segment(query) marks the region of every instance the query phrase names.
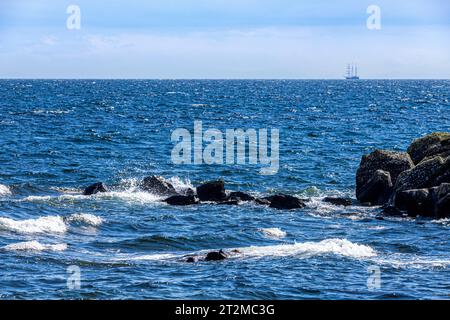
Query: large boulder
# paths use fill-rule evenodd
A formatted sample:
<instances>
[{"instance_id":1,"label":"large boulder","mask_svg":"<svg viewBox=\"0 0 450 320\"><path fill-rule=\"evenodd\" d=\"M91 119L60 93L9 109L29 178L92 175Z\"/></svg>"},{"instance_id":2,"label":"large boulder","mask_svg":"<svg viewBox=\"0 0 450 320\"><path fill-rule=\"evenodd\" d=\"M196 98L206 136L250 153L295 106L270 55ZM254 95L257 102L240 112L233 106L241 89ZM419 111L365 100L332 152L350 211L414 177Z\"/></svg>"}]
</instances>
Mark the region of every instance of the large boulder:
<instances>
[{"instance_id":1,"label":"large boulder","mask_svg":"<svg viewBox=\"0 0 450 320\"><path fill-rule=\"evenodd\" d=\"M281 194L276 194L278 195L275 195L263 198L264 199L269 201L270 203L269 207L279 209L293 209L302 208L306 206L306 205L303 200L293 196Z\"/></svg>"},{"instance_id":2,"label":"large boulder","mask_svg":"<svg viewBox=\"0 0 450 320\"><path fill-rule=\"evenodd\" d=\"M85 196L96 194L100 192L108 192L107 186L102 183L103 182L99 182L94 184L93 184L84 189L83 194L83 195L87 195Z\"/></svg>"},{"instance_id":3,"label":"large boulder","mask_svg":"<svg viewBox=\"0 0 450 320\"><path fill-rule=\"evenodd\" d=\"M439 185L440 182L445 182L445 177L449 177L450 167L450 157L444 159L440 156L434 156L436 157L424 160L413 168L405 171L400 174L394 187L394 199L396 194L402 191L414 189L430 188Z\"/></svg>"},{"instance_id":4,"label":"large boulder","mask_svg":"<svg viewBox=\"0 0 450 320\"><path fill-rule=\"evenodd\" d=\"M356 196L359 201L364 202L368 202L363 200L361 195L363 192L367 192L367 183L374 178L375 173L379 170L389 173L390 179L392 184L395 184L398 177L403 171L408 170L414 167L414 164L408 154L403 152L397 152L381 150L375 150L374 152L363 156L356 174Z\"/></svg>"},{"instance_id":5,"label":"large boulder","mask_svg":"<svg viewBox=\"0 0 450 320\"><path fill-rule=\"evenodd\" d=\"M256 198L251 195L243 192L232 192L229 194L229 198L230 200L247 201L254 201L255 199Z\"/></svg>"},{"instance_id":6,"label":"large boulder","mask_svg":"<svg viewBox=\"0 0 450 320\"><path fill-rule=\"evenodd\" d=\"M416 164L420 163L423 159L439 155L443 157L447 157L450 156L450 133L446 132L436 132L414 140L409 147L407 151L414 163Z\"/></svg>"},{"instance_id":7,"label":"large boulder","mask_svg":"<svg viewBox=\"0 0 450 320\"><path fill-rule=\"evenodd\" d=\"M408 215L413 216L418 216L416 215L425 216L434 216L434 210L433 199L432 194L429 189L416 189L414 190L410 190L402 191L398 193L395 199L395 207L400 210L405 211Z\"/></svg>"},{"instance_id":8,"label":"large boulder","mask_svg":"<svg viewBox=\"0 0 450 320\"><path fill-rule=\"evenodd\" d=\"M432 188L434 203L435 217L438 218L443 218L450 217L450 183L443 183L438 187Z\"/></svg>"},{"instance_id":9,"label":"large boulder","mask_svg":"<svg viewBox=\"0 0 450 320\"><path fill-rule=\"evenodd\" d=\"M139 185L140 188L145 191L158 195L165 196L176 195L177 193L175 189L172 184L160 176L150 176L144 178Z\"/></svg>"},{"instance_id":10,"label":"large boulder","mask_svg":"<svg viewBox=\"0 0 450 320\"><path fill-rule=\"evenodd\" d=\"M378 170L374 172L372 176L363 187L360 188L357 194L358 200L362 203L367 203L371 205L382 205L386 203L389 199L391 194L393 185L390 173L382 170Z\"/></svg>"},{"instance_id":11,"label":"large boulder","mask_svg":"<svg viewBox=\"0 0 450 320\"><path fill-rule=\"evenodd\" d=\"M165 202L171 205L181 206L197 204L199 203L199 201L197 197L193 195L174 195L164 200L164 202Z\"/></svg>"},{"instance_id":12,"label":"large boulder","mask_svg":"<svg viewBox=\"0 0 450 320\"><path fill-rule=\"evenodd\" d=\"M450 216L450 183L444 183L439 186L430 188L417 189L398 192L395 199L395 209L402 211L411 216L417 216L417 215L436 218L444 218Z\"/></svg>"},{"instance_id":13,"label":"large boulder","mask_svg":"<svg viewBox=\"0 0 450 320\"><path fill-rule=\"evenodd\" d=\"M351 198L341 197L325 197L323 200L324 202L334 204L332 205L341 206L348 206L352 205L353 202Z\"/></svg>"},{"instance_id":14,"label":"large boulder","mask_svg":"<svg viewBox=\"0 0 450 320\"><path fill-rule=\"evenodd\" d=\"M223 201L227 200L227 195L225 191L224 183L225 182L220 180L218 181L212 181L204 184L197 187L197 194L200 201Z\"/></svg>"}]
</instances>

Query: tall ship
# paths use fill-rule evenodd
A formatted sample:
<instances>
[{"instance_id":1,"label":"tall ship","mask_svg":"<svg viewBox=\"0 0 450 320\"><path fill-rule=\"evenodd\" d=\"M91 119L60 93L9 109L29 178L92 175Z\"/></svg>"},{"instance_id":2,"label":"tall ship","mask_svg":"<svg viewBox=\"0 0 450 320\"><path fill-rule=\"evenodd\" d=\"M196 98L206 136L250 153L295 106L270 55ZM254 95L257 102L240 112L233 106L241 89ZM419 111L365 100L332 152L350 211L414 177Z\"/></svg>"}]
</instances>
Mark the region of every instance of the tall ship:
<instances>
[{"instance_id":1,"label":"tall ship","mask_svg":"<svg viewBox=\"0 0 450 320\"><path fill-rule=\"evenodd\" d=\"M353 64L348 64L347 67L345 78L345 79L350 80L358 80L359 78L359 76L357 74L357 65Z\"/></svg>"}]
</instances>

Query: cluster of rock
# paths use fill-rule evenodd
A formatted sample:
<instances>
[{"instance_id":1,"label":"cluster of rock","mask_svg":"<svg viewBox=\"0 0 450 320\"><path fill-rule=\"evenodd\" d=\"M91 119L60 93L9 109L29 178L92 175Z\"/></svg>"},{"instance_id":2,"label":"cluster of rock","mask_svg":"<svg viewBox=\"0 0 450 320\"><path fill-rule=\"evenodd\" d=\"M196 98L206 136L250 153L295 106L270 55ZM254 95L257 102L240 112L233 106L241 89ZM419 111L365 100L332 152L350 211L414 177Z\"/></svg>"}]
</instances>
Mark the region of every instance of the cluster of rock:
<instances>
[{"instance_id":1,"label":"cluster of rock","mask_svg":"<svg viewBox=\"0 0 450 320\"><path fill-rule=\"evenodd\" d=\"M450 133L436 132L413 141L406 152L398 152L378 150L363 156L356 175L356 197L361 203L369 205L382 205L386 214L401 214L405 213L411 216L423 216L437 218L450 217Z\"/></svg>"},{"instance_id":2,"label":"cluster of rock","mask_svg":"<svg viewBox=\"0 0 450 320\"><path fill-rule=\"evenodd\" d=\"M258 198L247 193L238 191L231 192L225 190L225 183L221 180L208 182L197 187L195 190L191 188L186 188L183 190L176 190L173 185L162 177L158 176L151 176L143 179L139 184L140 189L154 194L167 197L163 201L171 205L180 206L193 205L203 203L213 203L221 205L236 205L242 202L248 201L278 209L293 209L302 208L306 206L305 202L308 200L285 194L279 194ZM85 195L90 195L102 192L107 192L108 188L101 181L86 188L83 193ZM329 198L330 202L336 201L336 203L346 201L345 199L339 199Z\"/></svg>"}]
</instances>

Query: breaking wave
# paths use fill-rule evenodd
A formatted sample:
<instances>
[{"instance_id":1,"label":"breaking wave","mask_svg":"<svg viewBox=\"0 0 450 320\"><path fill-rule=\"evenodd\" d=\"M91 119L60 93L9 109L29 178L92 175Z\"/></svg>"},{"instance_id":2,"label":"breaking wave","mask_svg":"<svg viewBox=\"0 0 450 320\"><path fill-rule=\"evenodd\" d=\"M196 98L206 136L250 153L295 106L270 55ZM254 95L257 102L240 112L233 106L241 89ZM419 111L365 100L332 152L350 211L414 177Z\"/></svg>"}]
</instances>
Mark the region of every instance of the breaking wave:
<instances>
[{"instance_id":1,"label":"breaking wave","mask_svg":"<svg viewBox=\"0 0 450 320\"><path fill-rule=\"evenodd\" d=\"M40 217L36 219L18 220L13 220L15 219L0 217L0 230L4 230L22 234L37 234L41 233L46 234L61 234L67 232L70 222L76 222L98 227L103 221L100 217L90 214L81 214L74 214L67 217L55 216Z\"/></svg>"},{"instance_id":2,"label":"breaking wave","mask_svg":"<svg viewBox=\"0 0 450 320\"><path fill-rule=\"evenodd\" d=\"M288 234L285 232L278 228L263 228L259 230L263 233L263 234L269 238L273 238L277 239L279 238L283 238Z\"/></svg>"},{"instance_id":3,"label":"breaking wave","mask_svg":"<svg viewBox=\"0 0 450 320\"><path fill-rule=\"evenodd\" d=\"M82 223L93 226L98 226L102 224L104 220L100 217L90 214L81 213L77 213L70 216L65 221Z\"/></svg>"},{"instance_id":4,"label":"breaking wave","mask_svg":"<svg viewBox=\"0 0 450 320\"><path fill-rule=\"evenodd\" d=\"M37 241L27 241L25 242L21 242L7 245L3 247L4 250L13 251L63 251L67 249L67 244L43 244Z\"/></svg>"},{"instance_id":5,"label":"breaking wave","mask_svg":"<svg viewBox=\"0 0 450 320\"><path fill-rule=\"evenodd\" d=\"M10 195L11 193L10 189L7 186L0 184L0 196Z\"/></svg>"},{"instance_id":6,"label":"breaking wave","mask_svg":"<svg viewBox=\"0 0 450 320\"><path fill-rule=\"evenodd\" d=\"M319 255L332 254L354 258L368 258L376 256L376 252L369 246L353 243L345 239L328 239L318 242L309 242L268 246L255 246L235 248L238 252L230 257L233 258L251 258L274 257L287 257L289 256L305 258ZM164 260L181 258L187 255L202 255L211 250L203 250L197 252L183 253L154 254L131 257L131 260Z\"/></svg>"}]
</instances>

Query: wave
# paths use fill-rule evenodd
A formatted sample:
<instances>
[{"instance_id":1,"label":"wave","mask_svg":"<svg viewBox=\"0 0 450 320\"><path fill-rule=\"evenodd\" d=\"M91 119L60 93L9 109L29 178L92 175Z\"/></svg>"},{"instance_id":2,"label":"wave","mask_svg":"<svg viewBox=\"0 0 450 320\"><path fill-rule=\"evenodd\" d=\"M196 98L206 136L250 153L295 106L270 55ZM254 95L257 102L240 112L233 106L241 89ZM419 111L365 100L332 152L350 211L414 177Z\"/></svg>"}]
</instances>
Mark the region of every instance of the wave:
<instances>
[{"instance_id":1,"label":"wave","mask_svg":"<svg viewBox=\"0 0 450 320\"><path fill-rule=\"evenodd\" d=\"M270 238L274 238L276 239L285 237L287 233L278 228L263 228L258 231L260 231L266 236Z\"/></svg>"},{"instance_id":2,"label":"wave","mask_svg":"<svg viewBox=\"0 0 450 320\"><path fill-rule=\"evenodd\" d=\"M36 219L16 220L9 218L0 217L0 230L4 230L22 234L62 234L67 232L69 227L69 223L76 222L97 227L103 222L103 218L90 214L77 213L79 214L73 214L67 217L55 216L40 217Z\"/></svg>"},{"instance_id":3,"label":"wave","mask_svg":"<svg viewBox=\"0 0 450 320\"><path fill-rule=\"evenodd\" d=\"M86 196L79 194L66 194L54 196L29 196L22 199L19 201L30 202L54 202L75 201L86 200L99 199L112 200L116 199L128 202L145 204L146 203L152 203L160 201L162 197L149 193L145 192L123 191L110 191L112 192L98 193L94 195Z\"/></svg>"},{"instance_id":4,"label":"wave","mask_svg":"<svg viewBox=\"0 0 450 320\"><path fill-rule=\"evenodd\" d=\"M66 217L66 221L71 222L75 222L82 223L93 226L99 226L103 223L103 219L100 217L90 214L80 213L76 213L78 214L73 214L67 218Z\"/></svg>"},{"instance_id":5,"label":"wave","mask_svg":"<svg viewBox=\"0 0 450 320\"><path fill-rule=\"evenodd\" d=\"M343 256L357 259L374 257L378 254L371 247L364 245L353 243L345 239L338 239L335 238L323 240L318 242L309 242L268 246L255 246L236 248L230 249L237 251L230 258L252 258L275 257L288 257L290 256L302 258L306 258L319 255L331 254ZM188 256L199 256L203 255L212 250L203 250L198 252L182 253L154 254L131 257L127 259L136 260L164 260L179 259Z\"/></svg>"},{"instance_id":6,"label":"wave","mask_svg":"<svg viewBox=\"0 0 450 320\"><path fill-rule=\"evenodd\" d=\"M65 233L67 230L67 226L62 217L58 216L48 216L46 217L42 217L35 219L20 220L16 220L9 218L0 218L0 230L5 230L18 233L24 234L47 233Z\"/></svg>"},{"instance_id":7,"label":"wave","mask_svg":"<svg viewBox=\"0 0 450 320\"><path fill-rule=\"evenodd\" d=\"M67 249L67 244L41 244L40 242L36 241L28 241L24 242L21 242L7 245L3 247L4 250L13 251L63 251Z\"/></svg>"},{"instance_id":8,"label":"wave","mask_svg":"<svg viewBox=\"0 0 450 320\"><path fill-rule=\"evenodd\" d=\"M8 186L7 186L0 184L0 196L11 195L11 192Z\"/></svg>"}]
</instances>

